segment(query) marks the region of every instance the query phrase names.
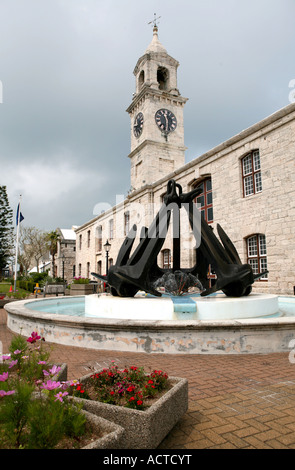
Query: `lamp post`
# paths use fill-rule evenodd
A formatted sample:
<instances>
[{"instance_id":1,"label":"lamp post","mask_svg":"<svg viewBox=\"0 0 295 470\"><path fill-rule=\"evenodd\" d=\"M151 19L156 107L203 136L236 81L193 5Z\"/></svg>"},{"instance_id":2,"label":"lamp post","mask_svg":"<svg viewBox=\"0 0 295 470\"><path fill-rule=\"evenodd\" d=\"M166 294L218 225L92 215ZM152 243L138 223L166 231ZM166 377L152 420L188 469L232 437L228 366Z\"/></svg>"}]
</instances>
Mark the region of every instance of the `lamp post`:
<instances>
[{"instance_id":1,"label":"lamp post","mask_svg":"<svg viewBox=\"0 0 295 470\"><path fill-rule=\"evenodd\" d=\"M108 263L109 253L111 246L111 245L108 240L107 240L105 244L104 243L104 248L106 252L106 275L108 275Z\"/></svg>"},{"instance_id":2,"label":"lamp post","mask_svg":"<svg viewBox=\"0 0 295 470\"><path fill-rule=\"evenodd\" d=\"M64 268L65 260L65 256L63 253L62 258L62 277L64 283Z\"/></svg>"}]
</instances>

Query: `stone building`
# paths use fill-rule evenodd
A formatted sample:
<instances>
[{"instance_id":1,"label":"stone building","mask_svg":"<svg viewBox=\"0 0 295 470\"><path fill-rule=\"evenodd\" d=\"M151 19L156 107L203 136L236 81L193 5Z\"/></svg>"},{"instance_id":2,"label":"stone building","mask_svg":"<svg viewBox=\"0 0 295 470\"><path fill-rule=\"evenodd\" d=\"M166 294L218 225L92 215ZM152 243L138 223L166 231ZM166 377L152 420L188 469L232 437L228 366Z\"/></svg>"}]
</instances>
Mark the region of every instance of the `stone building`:
<instances>
[{"instance_id":1,"label":"stone building","mask_svg":"<svg viewBox=\"0 0 295 470\"><path fill-rule=\"evenodd\" d=\"M187 99L181 96L177 87L177 70L179 63L169 55L158 39L158 32L155 26L151 44L137 62L134 72L136 85L132 101L127 110L131 120L131 152L129 156L131 167L131 190L125 200L77 228L76 274L91 278L91 271L106 274L106 253L103 248L107 240L111 245L108 257L109 265L116 261L118 251L128 231L134 223L138 226L149 226L161 205L168 181L173 178L187 192L198 186L203 189L196 202L203 216L215 231L218 222L227 233L235 245L242 261L251 264L254 272L259 273L267 269L269 273L254 283L254 291L285 294L293 294L295 283L295 164L295 104L291 104L229 139L186 164L185 159L183 112ZM182 244L181 267L193 266L196 258L196 242L189 227L185 212L182 216ZM158 259L159 267L169 268L173 265L172 246L172 236L168 236ZM208 265L208 278L215 278Z\"/></svg>"}]
</instances>

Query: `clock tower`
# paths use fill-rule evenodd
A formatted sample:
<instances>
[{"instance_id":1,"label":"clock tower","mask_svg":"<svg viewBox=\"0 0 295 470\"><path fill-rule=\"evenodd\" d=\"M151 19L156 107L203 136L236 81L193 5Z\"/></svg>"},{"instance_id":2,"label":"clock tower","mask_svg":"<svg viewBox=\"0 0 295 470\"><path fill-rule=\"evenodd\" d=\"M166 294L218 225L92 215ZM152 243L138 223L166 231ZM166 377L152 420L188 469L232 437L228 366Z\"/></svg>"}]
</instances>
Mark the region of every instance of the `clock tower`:
<instances>
[{"instance_id":1,"label":"clock tower","mask_svg":"<svg viewBox=\"0 0 295 470\"><path fill-rule=\"evenodd\" d=\"M134 71L136 82L136 88L131 105L127 108L131 121L131 152L129 156L131 163L131 190L137 190L147 184L151 184L185 164L184 130L183 125L183 109L187 99L181 96L177 87L177 69L179 65L178 61L171 57L158 39L158 29L155 23L153 30L153 38L145 53L137 62Z\"/></svg>"}]
</instances>

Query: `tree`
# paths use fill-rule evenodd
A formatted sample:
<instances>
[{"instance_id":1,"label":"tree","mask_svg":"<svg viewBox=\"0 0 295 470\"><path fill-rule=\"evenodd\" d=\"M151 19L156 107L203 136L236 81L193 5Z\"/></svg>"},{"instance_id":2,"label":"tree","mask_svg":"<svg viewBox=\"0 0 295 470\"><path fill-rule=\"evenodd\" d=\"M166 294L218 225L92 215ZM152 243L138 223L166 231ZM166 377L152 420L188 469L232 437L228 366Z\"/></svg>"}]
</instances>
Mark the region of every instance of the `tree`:
<instances>
[{"instance_id":1,"label":"tree","mask_svg":"<svg viewBox=\"0 0 295 470\"><path fill-rule=\"evenodd\" d=\"M60 239L60 237L59 233L55 230L55 231L48 232L47 235L46 240L47 238L47 245L52 258L52 266L51 270L52 274L52 277L55 277L55 256L57 253L58 243Z\"/></svg>"},{"instance_id":2,"label":"tree","mask_svg":"<svg viewBox=\"0 0 295 470\"><path fill-rule=\"evenodd\" d=\"M25 273L27 275L29 270L33 265L34 259L35 261L34 252L34 246L33 246L29 244L30 237L31 236L27 233L33 229L32 227L25 227L21 229L19 239L19 248L18 259L20 266L20 271Z\"/></svg>"},{"instance_id":3,"label":"tree","mask_svg":"<svg viewBox=\"0 0 295 470\"><path fill-rule=\"evenodd\" d=\"M20 240L20 253L19 258L23 265L25 269L32 265L32 260L34 260L36 265L37 271L39 273L39 267L40 261L48 252L47 237L47 233L33 226L31 227L26 227L22 228Z\"/></svg>"},{"instance_id":4,"label":"tree","mask_svg":"<svg viewBox=\"0 0 295 470\"><path fill-rule=\"evenodd\" d=\"M13 212L9 205L7 193L6 186L0 186L0 278L2 273L2 269L6 267L8 261L11 256L12 249L14 245L14 233L12 224Z\"/></svg>"}]
</instances>

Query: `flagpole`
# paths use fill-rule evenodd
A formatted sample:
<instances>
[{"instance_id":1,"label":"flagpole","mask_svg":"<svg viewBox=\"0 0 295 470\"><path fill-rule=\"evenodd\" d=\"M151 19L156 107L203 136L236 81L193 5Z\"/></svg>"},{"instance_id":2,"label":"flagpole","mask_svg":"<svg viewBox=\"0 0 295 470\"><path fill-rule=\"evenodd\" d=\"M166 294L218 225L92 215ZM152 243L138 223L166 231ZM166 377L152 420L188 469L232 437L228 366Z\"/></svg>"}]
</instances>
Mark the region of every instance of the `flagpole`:
<instances>
[{"instance_id":1,"label":"flagpole","mask_svg":"<svg viewBox=\"0 0 295 470\"><path fill-rule=\"evenodd\" d=\"M16 247L15 264L15 268L14 285L14 292L16 292L16 288L17 272L18 251L19 235L20 217L20 210L21 194L20 196L18 208L17 219L17 223L16 242Z\"/></svg>"}]
</instances>

